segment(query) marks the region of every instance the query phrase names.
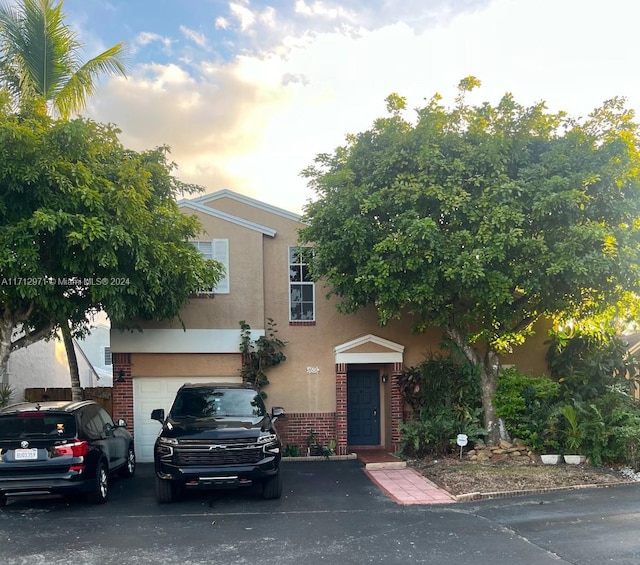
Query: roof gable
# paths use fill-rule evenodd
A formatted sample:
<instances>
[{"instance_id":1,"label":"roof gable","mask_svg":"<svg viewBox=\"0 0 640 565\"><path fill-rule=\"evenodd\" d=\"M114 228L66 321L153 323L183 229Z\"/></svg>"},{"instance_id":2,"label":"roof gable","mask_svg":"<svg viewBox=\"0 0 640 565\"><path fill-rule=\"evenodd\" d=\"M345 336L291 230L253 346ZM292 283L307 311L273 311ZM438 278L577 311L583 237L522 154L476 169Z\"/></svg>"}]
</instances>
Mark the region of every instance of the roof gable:
<instances>
[{"instance_id":1,"label":"roof gable","mask_svg":"<svg viewBox=\"0 0 640 565\"><path fill-rule=\"evenodd\" d=\"M231 199L266 212L280 216L293 221L300 222L302 217L298 214L294 213L260 201L224 188L223 190L203 195L187 201L201 204L210 203L223 198Z\"/></svg>"},{"instance_id":2,"label":"roof gable","mask_svg":"<svg viewBox=\"0 0 640 565\"><path fill-rule=\"evenodd\" d=\"M270 237L275 237L277 233L276 230L268 227L215 209L198 202L197 200L181 199L177 203L180 208L188 208L208 215L258 232Z\"/></svg>"}]
</instances>

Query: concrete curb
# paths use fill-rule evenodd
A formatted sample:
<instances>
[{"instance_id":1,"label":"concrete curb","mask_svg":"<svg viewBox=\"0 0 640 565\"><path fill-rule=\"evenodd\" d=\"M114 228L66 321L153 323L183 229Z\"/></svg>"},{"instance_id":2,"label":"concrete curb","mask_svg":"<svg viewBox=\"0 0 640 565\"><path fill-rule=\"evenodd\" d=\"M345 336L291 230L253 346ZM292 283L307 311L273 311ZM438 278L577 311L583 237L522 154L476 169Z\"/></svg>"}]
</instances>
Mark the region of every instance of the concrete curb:
<instances>
[{"instance_id":1,"label":"concrete curb","mask_svg":"<svg viewBox=\"0 0 640 565\"><path fill-rule=\"evenodd\" d=\"M613 483L589 484L577 485L562 487L553 487L534 489L526 489L514 491L481 493L477 492L458 495L454 495L450 493L456 502L468 502L472 501L522 496L540 494L563 491L580 490L595 488L611 488L619 486L640 485L638 481L629 480L628 481Z\"/></svg>"}]
</instances>

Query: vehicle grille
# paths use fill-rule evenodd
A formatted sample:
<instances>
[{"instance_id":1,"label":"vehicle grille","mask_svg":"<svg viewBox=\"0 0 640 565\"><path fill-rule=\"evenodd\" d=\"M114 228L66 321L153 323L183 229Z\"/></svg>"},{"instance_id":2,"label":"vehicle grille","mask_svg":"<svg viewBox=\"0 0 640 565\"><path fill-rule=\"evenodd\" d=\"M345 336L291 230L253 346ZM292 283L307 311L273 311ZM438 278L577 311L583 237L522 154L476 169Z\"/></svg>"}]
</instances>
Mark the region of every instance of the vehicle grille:
<instances>
[{"instance_id":1,"label":"vehicle grille","mask_svg":"<svg viewBox=\"0 0 640 565\"><path fill-rule=\"evenodd\" d=\"M259 462L263 457L263 453L261 448L220 449L196 448L180 448L174 448L174 463L178 465L191 466L207 466L224 465L253 464Z\"/></svg>"},{"instance_id":2,"label":"vehicle grille","mask_svg":"<svg viewBox=\"0 0 640 565\"><path fill-rule=\"evenodd\" d=\"M197 439L179 440L179 445L185 448L200 447L208 449L208 447L214 444L217 445L222 445L231 447L248 446L256 447L257 446L255 438L248 437L246 438L218 439L213 440L211 439Z\"/></svg>"}]
</instances>

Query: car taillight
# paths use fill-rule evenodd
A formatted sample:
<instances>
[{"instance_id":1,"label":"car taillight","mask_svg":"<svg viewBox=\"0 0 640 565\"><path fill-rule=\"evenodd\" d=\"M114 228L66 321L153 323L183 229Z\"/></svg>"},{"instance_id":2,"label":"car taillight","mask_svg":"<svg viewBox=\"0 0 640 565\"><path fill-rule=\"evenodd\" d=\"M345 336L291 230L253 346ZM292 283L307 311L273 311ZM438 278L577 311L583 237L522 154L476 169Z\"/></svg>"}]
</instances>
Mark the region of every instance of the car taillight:
<instances>
[{"instance_id":1,"label":"car taillight","mask_svg":"<svg viewBox=\"0 0 640 565\"><path fill-rule=\"evenodd\" d=\"M89 450L89 446L88 442L84 441L76 441L76 442L59 445L55 446L55 450L61 455L70 455L74 457L81 457L86 455Z\"/></svg>"}]
</instances>

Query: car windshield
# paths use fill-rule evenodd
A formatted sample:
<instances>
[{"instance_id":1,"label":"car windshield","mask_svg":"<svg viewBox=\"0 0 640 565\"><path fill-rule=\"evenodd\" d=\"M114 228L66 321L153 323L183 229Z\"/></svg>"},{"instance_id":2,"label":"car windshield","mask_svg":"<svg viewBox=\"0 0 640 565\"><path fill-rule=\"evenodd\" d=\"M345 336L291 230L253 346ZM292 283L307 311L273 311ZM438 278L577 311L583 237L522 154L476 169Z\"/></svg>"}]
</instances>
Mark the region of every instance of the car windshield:
<instances>
[{"instance_id":1,"label":"car windshield","mask_svg":"<svg viewBox=\"0 0 640 565\"><path fill-rule=\"evenodd\" d=\"M248 389L186 389L179 392L174 402L171 412L172 417L176 419L236 416L245 417L262 417L267 413L262 399L255 391Z\"/></svg>"},{"instance_id":2,"label":"car windshield","mask_svg":"<svg viewBox=\"0 0 640 565\"><path fill-rule=\"evenodd\" d=\"M74 415L65 413L38 412L34 411L15 414L0 415L0 439L8 440L49 437L71 438L75 436L76 432L76 425Z\"/></svg>"}]
</instances>

